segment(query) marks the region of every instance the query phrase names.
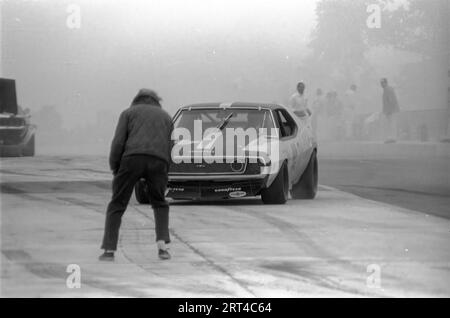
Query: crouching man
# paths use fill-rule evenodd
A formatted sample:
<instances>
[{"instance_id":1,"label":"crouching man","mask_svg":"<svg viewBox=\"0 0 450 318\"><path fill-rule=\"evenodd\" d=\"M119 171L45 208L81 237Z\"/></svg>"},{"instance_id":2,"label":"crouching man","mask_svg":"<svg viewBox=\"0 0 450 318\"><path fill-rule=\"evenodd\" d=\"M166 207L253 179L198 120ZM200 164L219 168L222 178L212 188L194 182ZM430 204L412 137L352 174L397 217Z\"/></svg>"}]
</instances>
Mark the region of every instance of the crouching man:
<instances>
[{"instance_id":1,"label":"crouching man","mask_svg":"<svg viewBox=\"0 0 450 318\"><path fill-rule=\"evenodd\" d=\"M103 261L112 261L117 247L121 219L127 207L135 185L141 178L145 179L149 187L149 197L154 213L157 246L159 258L165 260L170 258L166 245L170 242L169 229L169 206L165 198L165 193L168 180L168 172L171 148L171 135L173 127L171 117L161 107L160 103L161 99L154 91L142 88L132 102L131 106L121 113L112 143L109 161L114 177L112 187L112 198L107 208L104 234L102 248L105 252L98 258Z\"/></svg>"}]
</instances>

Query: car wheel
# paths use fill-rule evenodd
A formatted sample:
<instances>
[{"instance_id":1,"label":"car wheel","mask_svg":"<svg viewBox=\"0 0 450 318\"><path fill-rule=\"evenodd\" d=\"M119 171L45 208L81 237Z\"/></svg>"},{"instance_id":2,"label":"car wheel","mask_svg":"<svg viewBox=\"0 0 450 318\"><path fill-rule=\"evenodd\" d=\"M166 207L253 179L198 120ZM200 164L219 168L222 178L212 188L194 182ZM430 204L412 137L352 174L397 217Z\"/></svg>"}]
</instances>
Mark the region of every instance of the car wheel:
<instances>
[{"instance_id":1,"label":"car wheel","mask_svg":"<svg viewBox=\"0 0 450 318\"><path fill-rule=\"evenodd\" d=\"M292 198L297 199L314 199L316 195L318 186L318 169L317 154L315 149L312 154L308 164L300 179L292 188L291 192Z\"/></svg>"},{"instance_id":2,"label":"car wheel","mask_svg":"<svg viewBox=\"0 0 450 318\"><path fill-rule=\"evenodd\" d=\"M35 136L33 135L28 142L22 151L22 155L24 156L31 157L35 155Z\"/></svg>"},{"instance_id":3,"label":"car wheel","mask_svg":"<svg viewBox=\"0 0 450 318\"><path fill-rule=\"evenodd\" d=\"M135 188L135 196L138 203L143 204L148 204L150 203L149 196L149 190L147 182L144 180L140 180L136 183Z\"/></svg>"},{"instance_id":4,"label":"car wheel","mask_svg":"<svg viewBox=\"0 0 450 318\"><path fill-rule=\"evenodd\" d=\"M261 197L264 204L285 204L288 199L289 193L289 185L288 172L286 164L283 164L277 176L273 182L269 187L262 190L261 193Z\"/></svg>"}]
</instances>

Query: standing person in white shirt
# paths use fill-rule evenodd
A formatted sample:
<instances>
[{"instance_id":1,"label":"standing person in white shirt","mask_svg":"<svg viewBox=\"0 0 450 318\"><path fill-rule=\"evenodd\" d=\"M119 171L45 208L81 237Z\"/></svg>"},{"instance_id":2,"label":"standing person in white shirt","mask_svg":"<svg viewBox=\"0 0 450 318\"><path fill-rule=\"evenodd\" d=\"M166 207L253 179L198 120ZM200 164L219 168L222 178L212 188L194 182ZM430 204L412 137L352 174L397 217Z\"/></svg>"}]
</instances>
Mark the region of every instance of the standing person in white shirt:
<instances>
[{"instance_id":1,"label":"standing person in white shirt","mask_svg":"<svg viewBox=\"0 0 450 318\"><path fill-rule=\"evenodd\" d=\"M306 112L310 117L312 113L311 111L308 107L307 105L308 101L304 94L305 89L305 85L302 81L297 84L297 92L292 95L289 100L289 105L294 111L294 113L301 112Z\"/></svg>"}]
</instances>

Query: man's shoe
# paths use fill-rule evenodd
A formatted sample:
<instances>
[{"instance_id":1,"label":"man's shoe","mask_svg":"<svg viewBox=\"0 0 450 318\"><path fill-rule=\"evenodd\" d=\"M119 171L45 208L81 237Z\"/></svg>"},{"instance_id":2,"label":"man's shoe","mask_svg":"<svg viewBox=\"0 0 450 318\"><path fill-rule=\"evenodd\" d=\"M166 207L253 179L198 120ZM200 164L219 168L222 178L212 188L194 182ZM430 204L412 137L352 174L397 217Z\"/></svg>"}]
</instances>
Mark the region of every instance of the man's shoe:
<instances>
[{"instance_id":1,"label":"man's shoe","mask_svg":"<svg viewBox=\"0 0 450 318\"><path fill-rule=\"evenodd\" d=\"M159 249L158 251L158 255L161 260L169 260L171 257L168 251L167 250Z\"/></svg>"},{"instance_id":2,"label":"man's shoe","mask_svg":"<svg viewBox=\"0 0 450 318\"><path fill-rule=\"evenodd\" d=\"M114 261L114 253L112 252L104 252L103 254L99 256L99 260L102 261Z\"/></svg>"}]
</instances>

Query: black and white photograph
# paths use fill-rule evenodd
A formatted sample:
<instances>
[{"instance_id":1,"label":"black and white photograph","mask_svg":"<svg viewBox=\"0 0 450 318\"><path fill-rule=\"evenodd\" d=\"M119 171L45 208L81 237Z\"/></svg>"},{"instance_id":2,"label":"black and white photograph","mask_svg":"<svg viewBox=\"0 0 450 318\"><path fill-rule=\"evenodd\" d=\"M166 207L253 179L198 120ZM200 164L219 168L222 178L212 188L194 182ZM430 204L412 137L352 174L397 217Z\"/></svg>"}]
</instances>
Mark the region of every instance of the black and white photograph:
<instances>
[{"instance_id":1,"label":"black and white photograph","mask_svg":"<svg viewBox=\"0 0 450 318\"><path fill-rule=\"evenodd\" d=\"M0 298L125 298L178 299L168 312L210 315L217 313L277 313L276 299L327 298L450 298L450 0L0 0Z\"/></svg>"}]
</instances>

